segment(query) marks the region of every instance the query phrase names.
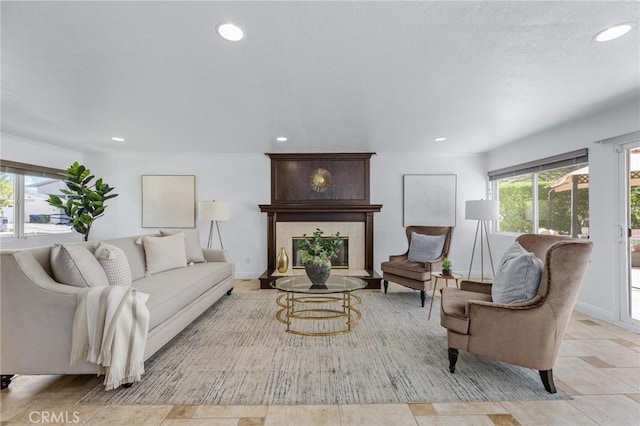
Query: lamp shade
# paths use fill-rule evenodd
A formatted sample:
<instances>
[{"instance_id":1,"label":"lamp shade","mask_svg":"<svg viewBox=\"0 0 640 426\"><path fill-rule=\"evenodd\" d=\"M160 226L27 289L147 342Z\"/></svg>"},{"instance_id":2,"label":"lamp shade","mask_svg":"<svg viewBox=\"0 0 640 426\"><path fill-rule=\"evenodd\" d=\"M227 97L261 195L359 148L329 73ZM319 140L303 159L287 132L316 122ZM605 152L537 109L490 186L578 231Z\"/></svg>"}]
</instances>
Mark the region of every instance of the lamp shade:
<instances>
[{"instance_id":1,"label":"lamp shade","mask_svg":"<svg viewBox=\"0 0 640 426\"><path fill-rule=\"evenodd\" d=\"M225 221L229 219L229 214L228 203L224 202L212 201L201 201L199 204L199 210L198 215L200 220L209 221Z\"/></svg>"},{"instance_id":2,"label":"lamp shade","mask_svg":"<svg viewBox=\"0 0 640 426\"><path fill-rule=\"evenodd\" d=\"M465 219L470 220L499 220L499 203L495 200L469 200L465 202Z\"/></svg>"}]
</instances>

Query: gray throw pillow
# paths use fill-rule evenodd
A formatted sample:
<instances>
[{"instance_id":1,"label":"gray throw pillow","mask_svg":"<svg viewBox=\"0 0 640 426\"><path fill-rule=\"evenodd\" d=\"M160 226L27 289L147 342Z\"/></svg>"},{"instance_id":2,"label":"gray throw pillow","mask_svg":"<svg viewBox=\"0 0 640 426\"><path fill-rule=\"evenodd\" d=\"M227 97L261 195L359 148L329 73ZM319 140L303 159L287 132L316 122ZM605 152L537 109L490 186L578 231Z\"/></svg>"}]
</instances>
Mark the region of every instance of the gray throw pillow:
<instances>
[{"instance_id":1,"label":"gray throw pillow","mask_svg":"<svg viewBox=\"0 0 640 426\"><path fill-rule=\"evenodd\" d=\"M87 287L108 286L109 282L106 274L102 267L91 251L82 245L76 244L56 244L51 248L50 255L50 263L55 280L61 283L79 287Z\"/></svg>"},{"instance_id":2,"label":"gray throw pillow","mask_svg":"<svg viewBox=\"0 0 640 426\"><path fill-rule=\"evenodd\" d=\"M179 231L161 230L160 233L161 236L168 236L178 234L184 235L185 241L185 247L187 259L187 263L201 263L205 262L203 251L200 242L199 235L198 231Z\"/></svg>"},{"instance_id":3,"label":"gray throw pillow","mask_svg":"<svg viewBox=\"0 0 640 426\"><path fill-rule=\"evenodd\" d=\"M436 259L441 256L445 240L445 236L443 235L436 236L430 235L425 235L412 232L411 235L411 241L407 260L412 261L425 263Z\"/></svg>"},{"instance_id":4,"label":"gray throw pillow","mask_svg":"<svg viewBox=\"0 0 640 426\"><path fill-rule=\"evenodd\" d=\"M497 270L492 287L492 298L495 303L513 303L524 302L533 298L537 293L541 280L543 268L543 262L532 253L528 252L516 241L505 253Z\"/></svg>"}]
</instances>

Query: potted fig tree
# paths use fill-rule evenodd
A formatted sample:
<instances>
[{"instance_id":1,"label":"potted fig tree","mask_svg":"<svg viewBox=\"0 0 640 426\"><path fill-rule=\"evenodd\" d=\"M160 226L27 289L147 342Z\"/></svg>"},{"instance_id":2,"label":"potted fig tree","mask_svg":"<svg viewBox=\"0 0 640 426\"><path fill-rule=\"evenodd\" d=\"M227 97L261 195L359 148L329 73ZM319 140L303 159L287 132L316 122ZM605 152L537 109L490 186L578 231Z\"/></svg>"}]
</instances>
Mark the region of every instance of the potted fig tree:
<instances>
[{"instance_id":1,"label":"potted fig tree","mask_svg":"<svg viewBox=\"0 0 640 426\"><path fill-rule=\"evenodd\" d=\"M49 195L48 203L53 206L62 209L66 215L70 218L70 224L74 230L83 235L85 241L87 241L92 226L94 221L103 215L106 208L105 201L115 197L119 194L111 194L112 188L100 178L94 181L95 177L88 168L75 161L66 171L66 179L64 182L68 189L62 189L61 193L65 195L65 201L56 195Z\"/></svg>"}]
</instances>

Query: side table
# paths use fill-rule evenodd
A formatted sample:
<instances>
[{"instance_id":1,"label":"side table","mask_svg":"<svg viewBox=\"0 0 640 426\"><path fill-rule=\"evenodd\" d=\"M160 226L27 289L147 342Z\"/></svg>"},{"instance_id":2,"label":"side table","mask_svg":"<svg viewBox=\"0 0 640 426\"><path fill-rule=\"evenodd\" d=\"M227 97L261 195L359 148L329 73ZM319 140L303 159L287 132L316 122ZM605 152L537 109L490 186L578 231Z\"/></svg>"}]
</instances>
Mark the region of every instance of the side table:
<instances>
[{"instance_id":1,"label":"side table","mask_svg":"<svg viewBox=\"0 0 640 426\"><path fill-rule=\"evenodd\" d=\"M441 279L445 280L445 286L448 287L448 280L455 280L456 286L459 289L459 281L462 277L462 275L453 273L450 275L444 275L440 272L432 272L432 277L434 277L433 289L428 318L430 320L431 313L436 291L438 284L438 280Z\"/></svg>"}]
</instances>

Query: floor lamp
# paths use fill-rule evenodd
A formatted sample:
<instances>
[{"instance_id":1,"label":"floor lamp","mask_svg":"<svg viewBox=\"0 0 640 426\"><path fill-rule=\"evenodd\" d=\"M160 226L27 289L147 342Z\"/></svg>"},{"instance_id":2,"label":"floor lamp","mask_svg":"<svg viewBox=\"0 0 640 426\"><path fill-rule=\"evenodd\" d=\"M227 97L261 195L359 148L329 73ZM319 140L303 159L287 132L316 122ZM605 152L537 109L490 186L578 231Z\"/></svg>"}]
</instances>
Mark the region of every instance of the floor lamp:
<instances>
[{"instance_id":1,"label":"floor lamp","mask_svg":"<svg viewBox=\"0 0 640 426\"><path fill-rule=\"evenodd\" d=\"M219 202L215 201L201 201L199 204L199 216L200 220L210 221L210 228L208 240L207 249L211 249L212 247L213 227L215 222L219 238L221 249L224 249L218 223L220 221L225 221L229 219L229 215L228 204L225 202Z\"/></svg>"},{"instance_id":2,"label":"floor lamp","mask_svg":"<svg viewBox=\"0 0 640 426\"><path fill-rule=\"evenodd\" d=\"M495 277L495 273L489 241L486 222L499 219L499 203L495 200L470 200L465 202L465 220L478 220L472 252L472 255L467 280L470 276L479 233L480 237L480 245L481 281L484 281L484 243L485 239L489 257L493 276Z\"/></svg>"}]
</instances>

